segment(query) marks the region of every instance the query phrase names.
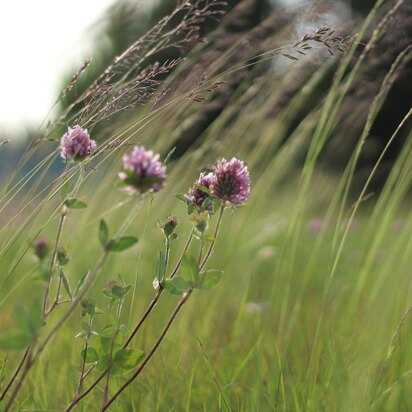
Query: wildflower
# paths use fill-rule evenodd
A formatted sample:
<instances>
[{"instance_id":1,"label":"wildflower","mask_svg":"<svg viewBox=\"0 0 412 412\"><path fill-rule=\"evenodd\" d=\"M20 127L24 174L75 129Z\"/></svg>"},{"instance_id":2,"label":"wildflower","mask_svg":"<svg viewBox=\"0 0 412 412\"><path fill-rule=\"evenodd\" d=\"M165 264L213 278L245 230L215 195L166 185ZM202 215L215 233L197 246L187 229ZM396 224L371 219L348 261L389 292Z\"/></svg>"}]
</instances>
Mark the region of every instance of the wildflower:
<instances>
[{"instance_id":1,"label":"wildflower","mask_svg":"<svg viewBox=\"0 0 412 412\"><path fill-rule=\"evenodd\" d=\"M240 205L246 201L250 192L250 179L248 170L244 163L236 158L234 157L229 161L222 159L215 167L215 175L210 187L212 195L221 201L228 202L234 205Z\"/></svg>"},{"instance_id":2,"label":"wildflower","mask_svg":"<svg viewBox=\"0 0 412 412\"><path fill-rule=\"evenodd\" d=\"M214 178L214 174L212 173L205 174L201 173L198 179L189 190L189 192L186 198L189 203L195 206L200 209L206 210L210 212L213 211L213 203L211 202L207 204L206 200L212 198L208 192Z\"/></svg>"},{"instance_id":3,"label":"wildflower","mask_svg":"<svg viewBox=\"0 0 412 412\"><path fill-rule=\"evenodd\" d=\"M69 127L67 132L62 136L61 140L60 155L63 159L67 161L74 160L81 160L86 157L92 153L96 150L97 146L95 141L91 139L86 129L83 129L79 126L74 126L73 128Z\"/></svg>"},{"instance_id":4,"label":"wildflower","mask_svg":"<svg viewBox=\"0 0 412 412\"><path fill-rule=\"evenodd\" d=\"M142 193L150 190L157 191L165 187L166 172L166 168L159 160L159 154L154 154L153 151L146 151L143 146L135 146L130 154L123 156L123 171L118 175L122 182L127 187L123 190L131 194L132 194L138 191Z\"/></svg>"},{"instance_id":5,"label":"wildflower","mask_svg":"<svg viewBox=\"0 0 412 412\"><path fill-rule=\"evenodd\" d=\"M306 227L308 232L314 235L317 235L324 231L326 226L324 221L322 219L318 218L316 219L312 219L308 222Z\"/></svg>"},{"instance_id":6,"label":"wildflower","mask_svg":"<svg viewBox=\"0 0 412 412\"><path fill-rule=\"evenodd\" d=\"M43 260L46 258L48 254L50 249L48 241L47 241L43 239L39 239L33 244L34 252L37 257L39 260Z\"/></svg>"}]
</instances>

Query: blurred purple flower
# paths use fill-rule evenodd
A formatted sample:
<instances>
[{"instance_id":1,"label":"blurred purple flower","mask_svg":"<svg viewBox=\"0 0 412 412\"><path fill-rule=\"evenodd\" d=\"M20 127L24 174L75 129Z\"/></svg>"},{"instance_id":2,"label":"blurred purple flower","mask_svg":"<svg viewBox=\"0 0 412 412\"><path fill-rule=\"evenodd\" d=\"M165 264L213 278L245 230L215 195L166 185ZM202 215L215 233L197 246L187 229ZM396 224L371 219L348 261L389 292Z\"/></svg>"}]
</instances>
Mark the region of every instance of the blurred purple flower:
<instances>
[{"instance_id":1,"label":"blurred purple flower","mask_svg":"<svg viewBox=\"0 0 412 412\"><path fill-rule=\"evenodd\" d=\"M47 240L43 239L37 239L33 244L34 252L38 259L41 260L45 259L49 252L50 248L49 243Z\"/></svg>"},{"instance_id":2,"label":"blurred purple flower","mask_svg":"<svg viewBox=\"0 0 412 412\"><path fill-rule=\"evenodd\" d=\"M123 156L123 171L118 175L125 187L124 191L132 194L138 191L142 193L150 190L157 191L165 187L166 172L166 168L159 160L159 154L154 154L153 151L146 151L143 146L135 146L130 154Z\"/></svg>"},{"instance_id":3,"label":"blurred purple flower","mask_svg":"<svg viewBox=\"0 0 412 412\"><path fill-rule=\"evenodd\" d=\"M312 234L317 235L321 233L325 228L326 225L325 224L323 220L319 218L315 219L311 219L307 224L307 231Z\"/></svg>"},{"instance_id":4,"label":"blurred purple flower","mask_svg":"<svg viewBox=\"0 0 412 412\"><path fill-rule=\"evenodd\" d=\"M215 176L210 186L212 195L218 199L225 202L229 202L233 205L240 205L246 201L250 192L250 179L248 170L244 163L236 158L234 157L229 161L223 159L216 164L215 169Z\"/></svg>"},{"instance_id":5,"label":"blurred purple flower","mask_svg":"<svg viewBox=\"0 0 412 412\"><path fill-rule=\"evenodd\" d=\"M201 173L198 179L189 190L188 194L186 197L189 202L200 209L209 211L213 211L213 202L207 205L203 205L206 199L210 198L210 195L206 191L199 189L199 185L209 190L214 178L214 174L212 173L205 174Z\"/></svg>"},{"instance_id":6,"label":"blurred purple flower","mask_svg":"<svg viewBox=\"0 0 412 412\"><path fill-rule=\"evenodd\" d=\"M97 146L95 141L91 139L86 129L83 129L79 126L74 126L73 128L69 127L67 132L61 137L60 155L63 159L67 161L72 160L81 160L86 157L92 153L96 150Z\"/></svg>"}]
</instances>

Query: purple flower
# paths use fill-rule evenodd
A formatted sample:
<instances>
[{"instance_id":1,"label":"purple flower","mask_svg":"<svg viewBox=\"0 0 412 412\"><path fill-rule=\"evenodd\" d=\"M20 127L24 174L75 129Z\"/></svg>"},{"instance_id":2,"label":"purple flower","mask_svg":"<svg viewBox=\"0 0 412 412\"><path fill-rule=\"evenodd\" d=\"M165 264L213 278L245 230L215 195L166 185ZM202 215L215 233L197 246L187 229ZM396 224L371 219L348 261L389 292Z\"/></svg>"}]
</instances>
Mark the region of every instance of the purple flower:
<instances>
[{"instance_id":1,"label":"purple flower","mask_svg":"<svg viewBox=\"0 0 412 412\"><path fill-rule=\"evenodd\" d=\"M325 223L322 219L318 218L317 219L313 219L308 222L307 225L307 229L311 234L316 235L320 234L325 228L326 227Z\"/></svg>"},{"instance_id":2,"label":"purple flower","mask_svg":"<svg viewBox=\"0 0 412 412\"><path fill-rule=\"evenodd\" d=\"M95 151L97 146L95 141L91 139L86 129L82 129L80 126L74 126L73 128L69 127L67 132L63 135L61 139L60 154L63 159L67 161L72 160L81 160L89 155Z\"/></svg>"},{"instance_id":3,"label":"purple flower","mask_svg":"<svg viewBox=\"0 0 412 412\"><path fill-rule=\"evenodd\" d=\"M204 203L206 199L210 198L210 195L205 191L199 189L199 186L209 189L214 179L214 174L212 173L204 174L206 173L201 173L198 179L189 190L187 197L188 202L201 209L209 211L213 211L213 203L206 205Z\"/></svg>"},{"instance_id":4,"label":"purple flower","mask_svg":"<svg viewBox=\"0 0 412 412\"><path fill-rule=\"evenodd\" d=\"M223 159L217 163L214 169L215 171L215 175L210 187L211 192L213 196L222 201L231 203L233 205L240 205L246 201L250 192L250 179L248 170L244 163L236 158L234 157L229 161Z\"/></svg>"},{"instance_id":5,"label":"purple flower","mask_svg":"<svg viewBox=\"0 0 412 412\"><path fill-rule=\"evenodd\" d=\"M159 160L159 154L154 154L153 151L146 151L143 146L135 146L130 154L123 156L123 171L118 175L122 182L127 187L123 190L131 194L132 194L138 191L142 193L150 190L157 191L165 187L166 172L166 168Z\"/></svg>"}]
</instances>

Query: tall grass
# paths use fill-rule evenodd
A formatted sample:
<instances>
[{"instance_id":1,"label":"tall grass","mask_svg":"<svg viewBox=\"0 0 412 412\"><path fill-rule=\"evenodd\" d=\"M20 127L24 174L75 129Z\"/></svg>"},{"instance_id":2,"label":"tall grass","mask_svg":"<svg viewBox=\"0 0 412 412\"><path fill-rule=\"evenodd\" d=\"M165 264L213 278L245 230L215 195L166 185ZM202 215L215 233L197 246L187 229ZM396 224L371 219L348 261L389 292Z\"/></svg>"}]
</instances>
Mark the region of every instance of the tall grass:
<instances>
[{"instance_id":1,"label":"tall grass","mask_svg":"<svg viewBox=\"0 0 412 412\"><path fill-rule=\"evenodd\" d=\"M34 280L38 267L32 256L31 243L39 237L55 240L62 214L61 191L67 180L73 183L71 196L86 200L88 208L68 211L58 244L68 246L71 260L64 270L72 285L97 262L101 253L98 238L98 223L104 218L111 228L121 227L125 216L133 211L126 230L140 238L138 247L118 256L108 254L87 294L101 306L107 305L100 291L119 273L133 287L124 302L122 321L132 327L149 305L154 293L155 262L163 238L155 223L169 213L177 216L180 222L169 260L175 265L192 227L184 206L172 195L186 192L201 168L209 167L216 158L236 156L247 161L251 173L252 191L247 206L226 214L210 264L225 271L222 282L210 292L196 291L179 315L148 366L112 405L112 410L243 411L320 411L411 410L411 299L412 217L408 198L412 176L412 135L410 131L381 191L372 194L370 186L389 148L407 128L410 112L393 133L360 193L353 196L356 168L366 140L399 71L411 57L410 46L396 57L369 109L367 120L343 174L326 173L320 163L320 156L343 115L341 110L351 86L402 2L391 2L389 6L379 1L357 31L356 39L342 56L327 59L273 120L267 121L267 113L276 97L278 83L272 82L273 72L264 72L250 88L248 81L268 58L287 53L291 46L281 46L253 61L247 54L239 61L230 61L237 45L212 62L205 77L192 82L181 80L206 51L197 46L164 82L152 83L150 76L138 85L128 76L141 65L139 40L127 53L133 54L109 88L112 97L150 84L140 100L129 100L114 109L103 93L106 80L93 86L65 115L67 120L100 119L98 155L87 165L81 164L67 167L57 176L50 171L58 155L57 135L61 130L58 124L34 140L0 192L0 326L5 332L15 327L14 305L28 306L34 297L43 295L44 284ZM249 68L235 94L227 101L218 119L179 158L169 161L167 187L141 206L115 188L122 155L134 144L143 144L166 156L187 119L193 119L234 73ZM33 366L16 398L16 407L25 410L64 410L77 391L83 341L73 338L80 329L80 308L76 308ZM133 347L149 351L179 298L164 294L133 341ZM24 352L2 352L0 378L2 392ZM103 381L77 405L78 410L98 410L105 386ZM41 332L46 338L66 310L63 305L53 310ZM290 125L315 98L316 106L289 135ZM333 72L333 81L324 99L315 96L321 82ZM40 151L44 157L31 171L23 172L23 164ZM128 374L110 378L112 395L129 378ZM168 23L163 21L149 37L163 47L160 32ZM107 324L107 316L95 318L96 330ZM86 386L100 375L93 369L85 380ZM110 111L123 113L107 123ZM155 106L151 100L161 87Z\"/></svg>"}]
</instances>

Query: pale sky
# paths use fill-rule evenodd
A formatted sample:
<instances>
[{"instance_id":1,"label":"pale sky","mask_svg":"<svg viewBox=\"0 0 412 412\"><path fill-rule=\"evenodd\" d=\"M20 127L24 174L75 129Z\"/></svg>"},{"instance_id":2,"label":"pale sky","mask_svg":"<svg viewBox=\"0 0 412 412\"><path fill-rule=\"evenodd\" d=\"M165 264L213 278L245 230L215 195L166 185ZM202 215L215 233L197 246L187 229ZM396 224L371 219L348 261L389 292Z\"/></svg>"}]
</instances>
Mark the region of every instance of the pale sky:
<instances>
[{"instance_id":1,"label":"pale sky","mask_svg":"<svg viewBox=\"0 0 412 412\"><path fill-rule=\"evenodd\" d=\"M15 135L27 124L38 125L47 113L54 101L63 75L81 66L85 59L91 56L92 44L87 31L115 0L0 0L0 51L1 55L0 74L0 140L10 134Z\"/></svg>"}]
</instances>

